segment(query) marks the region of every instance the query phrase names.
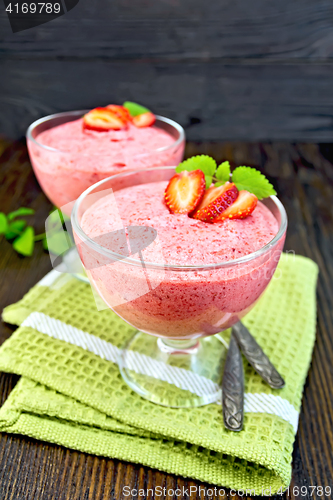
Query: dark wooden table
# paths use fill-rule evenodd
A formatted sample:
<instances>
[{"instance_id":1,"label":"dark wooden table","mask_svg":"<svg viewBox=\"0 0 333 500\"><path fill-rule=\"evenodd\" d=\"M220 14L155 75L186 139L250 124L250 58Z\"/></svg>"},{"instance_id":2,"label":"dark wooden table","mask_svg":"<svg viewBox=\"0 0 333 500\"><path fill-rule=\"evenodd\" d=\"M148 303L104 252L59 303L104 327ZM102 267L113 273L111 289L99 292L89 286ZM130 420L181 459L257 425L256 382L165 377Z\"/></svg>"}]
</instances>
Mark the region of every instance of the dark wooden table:
<instances>
[{"instance_id":1,"label":"dark wooden table","mask_svg":"<svg viewBox=\"0 0 333 500\"><path fill-rule=\"evenodd\" d=\"M320 268L318 288L318 318L317 339L312 364L306 384L298 433L296 439L293 458L293 475L290 492L285 494L282 498L327 498L315 494L298 495L296 486L333 486L333 390L333 310L333 261L332 257L333 239L333 145L328 144L244 143L190 143L187 147L186 156L199 153L210 154L218 160L228 159L237 165L247 164L261 168L274 184L288 213L289 227L285 248L309 257L316 261ZM93 456L28 438L3 434L0 440L0 500L91 500L131 498L123 496L122 489L125 485L137 489L142 488L147 489L159 485L167 489L200 484L195 482L134 464ZM0 143L0 211L7 213L21 206L33 207L36 212L29 219L38 233L43 231L44 221L49 212L51 205L42 192L32 172L24 141L13 142L2 139ZM37 244L33 256L29 258L20 257L12 249L9 243L2 237L0 241L0 309L18 300L40 279L52 268L47 254L43 250L41 244ZM2 373L0 377L0 396L2 404L18 380L17 376ZM9 337L15 328L0 322L0 343ZM205 498L203 493L190 498ZM239 498L228 493L224 498ZM153 498L150 493L147 498Z\"/></svg>"}]
</instances>

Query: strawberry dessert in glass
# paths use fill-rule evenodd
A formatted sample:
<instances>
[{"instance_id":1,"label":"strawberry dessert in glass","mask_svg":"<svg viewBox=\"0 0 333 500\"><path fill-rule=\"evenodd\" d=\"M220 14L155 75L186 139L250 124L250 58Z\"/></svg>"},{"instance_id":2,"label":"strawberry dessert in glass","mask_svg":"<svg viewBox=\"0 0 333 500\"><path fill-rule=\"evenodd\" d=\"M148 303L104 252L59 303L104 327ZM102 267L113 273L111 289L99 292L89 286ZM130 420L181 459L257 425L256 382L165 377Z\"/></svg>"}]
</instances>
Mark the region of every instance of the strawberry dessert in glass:
<instances>
[{"instance_id":1,"label":"strawberry dessert in glass","mask_svg":"<svg viewBox=\"0 0 333 500\"><path fill-rule=\"evenodd\" d=\"M149 400L168 406L196 406L213 402L217 396L221 361L225 354L225 348L217 334L239 321L254 305L266 288L274 273L283 247L287 224L286 214L271 185L261 173L249 167L237 167L231 177L229 163L225 162L216 169L216 163L209 157L201 156L189 159L176 167L166 167L118 174L102 181L86 190L75 203L72 215L72 223L76 242L81 260L91 283L108 306L122 318L138 330L123 349L119 363L123 377L134 390ZM192 375L208 379L211 383L203 395L186 390L175 396L174 392L165 390L165 365L191 371ZM133 365L133 357L138 352L145 356L145 365L153 367L149 375Z\"/></svg>"},{"instance_id":2,"label":"strawberry dessert in glass","mask_svg":"<svg viewBox=\"0 0 333 500\"><path fill-rule=\"evenodd\" d=\"M122 171L179 164L183 157L185 138L184 129L172 120L155 115L145 108L132 102L126 102L123 106L111 105L104 108L96 108L90 111L77 111L54 114L35 121L27 130L27 144L32 165L37 178L43 190L54 205L60 208L75 200L88 187L105 178ZM70 207L62 210L69 215Z\"/></svg>"}]
</instances>

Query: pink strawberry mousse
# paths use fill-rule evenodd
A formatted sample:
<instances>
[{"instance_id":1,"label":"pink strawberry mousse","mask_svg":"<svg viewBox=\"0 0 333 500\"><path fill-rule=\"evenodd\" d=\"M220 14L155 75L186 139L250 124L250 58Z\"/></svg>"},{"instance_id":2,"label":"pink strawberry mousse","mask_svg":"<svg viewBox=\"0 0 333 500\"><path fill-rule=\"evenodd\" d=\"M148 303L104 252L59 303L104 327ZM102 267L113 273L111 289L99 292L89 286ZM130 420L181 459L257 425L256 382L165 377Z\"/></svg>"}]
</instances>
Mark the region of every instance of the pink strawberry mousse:
<instances>
[{"instance_id":1,"label":"pink strawberry mousse","mask_svg":"<svg viewBox=\"0 0 333 500\"><path fill-rule=\"evenodd\" d=\"M36 140L43 148L28 140L29 153L35 173L44 192L56 206L61 207L74 200L86 189L93 184L103 179L126 169L143 169L147 167L178 164L183 159L184 141L176 147L171 147L175 142L175 138L158 126L138 128L131 124L124 130L111 130L104 132L100 132L89 130L83 130L83 118L67 122L44 131L37 136Z\"/></svg>"},{"instance_id":2,"label":"pink strawberry mousse","mask_svg":"<svg viewBox=\"0 0 333 500\"><path fill-rule=\"evenodd\" d=\"M170 214L163 197L167 182L156 182L122 189L114 194L118 210L123 226L147 226L155 228L159 238L142 253L146 262L182 266L198 266L198 269L189 270L161 268L161 270L136 267L126 264L124 260L112 263L105 257L98 259L85 244L79 250L89 276L106 303L128 322L140 330L156 335L183 339L216 333L232 325L248 312L265 289L275 270L283 246L284 238L268 252L245 263L224 267L203 267L208 265L229 262L252 253L269 243L278 232L278 222L268 208L260 201L252 214L244 219L227 220L212 224L193 219L185 215ZM91 206L85 213L81 222L83 231L92 238L117 230L120 226L115 215L114 203L111 196L107 195ZM112 250L116 248L114 237L104 237L102 245ZM101 261L107 265L101 267Z\"/></svg>"}]
</instances>

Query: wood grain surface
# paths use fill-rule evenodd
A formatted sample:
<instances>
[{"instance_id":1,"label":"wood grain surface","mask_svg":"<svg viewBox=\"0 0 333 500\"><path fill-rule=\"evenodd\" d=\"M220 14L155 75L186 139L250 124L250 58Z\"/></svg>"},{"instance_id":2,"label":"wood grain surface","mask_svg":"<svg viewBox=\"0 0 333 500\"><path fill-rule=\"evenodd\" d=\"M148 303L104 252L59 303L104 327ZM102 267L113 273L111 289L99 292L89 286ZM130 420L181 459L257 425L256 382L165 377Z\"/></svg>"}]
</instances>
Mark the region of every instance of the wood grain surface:
<instances>
[{"instance_id":1,"label":"wood grain surface","mask_svg":"<svg viewBox=\"0 0 333 500\"><path fill-rule=\"evenodd\" d=\"M142 60L128 64L121 61L111 61L91 60L88 65L85 60L27 60L3 59L2 66L6 78L0 81L0 101L1 105L0 120L0 130L14 137L23 133L33 120L57 111L92 108L97 105L130 100L147 104L157 113L175 120L185 127L187 138L193 140L227 140L236 138L273 139L301 138L311 140L315 132L316 137L327 140L333 136L333 66L329 64L311 65L298 64L290 65L243 65L196 62L186 64L176 63L153 63Z\"/></svg>"},{"instance_id":2,"label":"wood grain surface","mask_svg":"<svg viewBox=\"0 0 333 500\"><path fill-rule=\"evenodd\" d=\"M91 107L130 99L147 105L156 112L177 120L185 127L189 140L276 140L331 141L333 134L333 4L328 0L303 0L274 2L265 0L222 0L218 2L205 2L201 0L113 0L109 2L101 0L80 0L79 4L65 15L39 27L13 34L4 9L0 9L0 73L6 77L0 79L0 131L15 138L23 134L31 121L53 112Z\"/></svg>"},{"instance_id":3,"label":"wood grain surface","mask_svg":"<svg viewBox=\"0 0 333 500\"><path fill-rule=\"evenodd\" d=\"M333 188L333 146L328 144L248 143L188 143L186 152L187 156L200 153L210 154L219 161L227 159L236 164L247 164L261 168L274 184L288 213L289 225L285 249L310 257L318 263L320 270L318 289L318 320L317 339L311 368L306 382L299 427L293 455L293 475L290 492L274 498L293 499L323 499L316 492L311 496L309 486L333 486L333 391L333 313L332 309L333 291L333 215L332 210ZM169 489L196 486L209 489L207 485L125 462L96 457L24 437L2 434L0 440L0 500L94 500L154 498L150 492L145 498L136 495L124 496L123 486L138 490L161 486ZM37 231L43 232L43 223L52 205L42 193L32 172L24 143L4 140L0 141L0 211L8 212L22 206L33 207L37 212L29 219ZM20 299L51 267L48 256L38 244L32 258L22 258L14 252L8 242L1 238L0 243L0 309ZM19 377L7 374L0 374L0 396L2 404L16 383ZM172 495L155 498L182 499L239 499L227 491L225 496L206 495L202 492L188 497ZM0 343L9 337L15 328L0 322ZM301 486L308 488L306 495L296 493Z\"/></svg>"},{"instance_id":4,"label":"wood grain surface","mask_svg":"<svg viewBox=\"0 0 333 500\"><path fill-rule=\"evenodd\" d=\"M254 0L251 4L242 0L224 0L217 2L205 2L201 0L135 0L115 0L111 2L80 0L79 4L70 12L59 18L36 29L22 31L11 38L11 29L4 9L0 16L3 36L0 47L5 54L19 58L28 56L37 58L54 57L137 59L159 58L174 60L219 58L266 58L272 61L278 61L306 59L312 60L333 58L333 4L327 0L297 0L293 2L282 0L278 3L265 0Z\"/></svg>"}]
</instances>

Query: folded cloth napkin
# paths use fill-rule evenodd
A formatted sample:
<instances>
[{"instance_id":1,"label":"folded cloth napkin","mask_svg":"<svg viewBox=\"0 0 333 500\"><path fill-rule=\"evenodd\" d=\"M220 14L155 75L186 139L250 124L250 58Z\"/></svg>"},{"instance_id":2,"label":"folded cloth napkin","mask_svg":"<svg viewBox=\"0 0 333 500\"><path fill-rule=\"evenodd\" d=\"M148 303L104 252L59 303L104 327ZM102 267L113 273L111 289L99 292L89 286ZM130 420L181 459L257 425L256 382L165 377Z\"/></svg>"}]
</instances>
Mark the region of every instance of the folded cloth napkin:
<instances>
[{"instance_id":1,"label":"folded cloth napkin","mask_svg":"<svg viewBox=\"0 0 333 500\"><path fill-rule=\"evenodd\" d=\"M97 311L90 286L72 277L53 270L19 302L3 310L3 320L20 326L0 349L0 370L23 375L0 411L0 430L24 435L94 454L138 463L172 473L217 485L239 489L255 489L256 494L261 494L263 489L271 488L271 494L285 490L290 483L293 442L296 431L303 387L310 362L315 336L316 309L315 292L318 266L307 258L291 255L282 255L276 274L262 298L244 321L286 381L286 387L280 390L271 390L245 361L245 407L244 430L238 434L224 429L220 403L214 403L200 408L174 409L158 406L143 399L131 390L122 379L117 366L117 352L135 330L109 310ZM172 391L182 390L165 381L165 390Z\"/></svg>"}]
</instances>

